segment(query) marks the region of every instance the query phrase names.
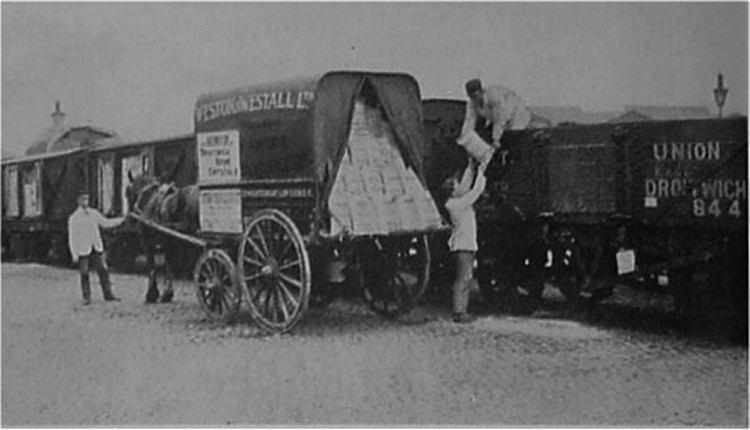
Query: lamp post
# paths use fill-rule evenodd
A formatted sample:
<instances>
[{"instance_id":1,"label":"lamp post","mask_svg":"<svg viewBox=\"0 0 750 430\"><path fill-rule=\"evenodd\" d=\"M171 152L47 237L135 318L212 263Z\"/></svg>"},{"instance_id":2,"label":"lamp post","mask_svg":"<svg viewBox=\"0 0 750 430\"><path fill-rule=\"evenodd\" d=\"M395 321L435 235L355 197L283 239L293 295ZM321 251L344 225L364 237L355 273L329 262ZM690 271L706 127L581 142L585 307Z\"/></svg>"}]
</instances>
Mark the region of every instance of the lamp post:
<instances>
[{"instance_id":1,"label":"lamp post","mask_svg":"<svg viewBox=\"0 0 750 430\"><path fill-rule=\"evenodd\" d=\"M714 96L718 109L719 118L722 118L723 114L722 110L725 102L728 91L728 89L724 87L723 82L723 76L720 71L717 76L717 86L714 90Z\"/></svg>"}]
</instances>

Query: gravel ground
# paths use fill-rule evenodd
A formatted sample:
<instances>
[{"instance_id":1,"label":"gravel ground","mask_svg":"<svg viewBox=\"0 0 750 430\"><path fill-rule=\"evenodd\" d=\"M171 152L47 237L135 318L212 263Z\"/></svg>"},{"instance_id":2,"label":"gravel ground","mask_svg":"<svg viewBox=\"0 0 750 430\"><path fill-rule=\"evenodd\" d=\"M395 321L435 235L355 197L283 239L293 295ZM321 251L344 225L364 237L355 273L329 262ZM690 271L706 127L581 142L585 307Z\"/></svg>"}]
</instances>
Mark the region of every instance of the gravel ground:
<instances>
[{"instance_id":1,"label":"gravel ground","mask_svg":"<svg viewBox=\"0 0 750 430\"><path fill-rule=\"evenodd\" d=\"M668 329L642 330L630 324L640 317L624 313L625 322L599 316L585 319L565 317L554 309L539 313L532 318L484 314L468 325L456 325L448 321L448 309L439 305L424 305L399 321L387 321L373 314L357 301L338 300L326 309L311 309L294 333L282 336L263 336L252 325L244 304L238 323L227 327L211 325L204 317L189 282L178 282L174 304L143 305L146 281L142 276L113 274L114 291L124 300L118 303L103 303L96 277L92 276L94 304L81 307L77 271L36 265L2 264L2 426L217 426L301 425L556 426L748 426L747 348L674 333Z\"/></svg>"}]
</instances>

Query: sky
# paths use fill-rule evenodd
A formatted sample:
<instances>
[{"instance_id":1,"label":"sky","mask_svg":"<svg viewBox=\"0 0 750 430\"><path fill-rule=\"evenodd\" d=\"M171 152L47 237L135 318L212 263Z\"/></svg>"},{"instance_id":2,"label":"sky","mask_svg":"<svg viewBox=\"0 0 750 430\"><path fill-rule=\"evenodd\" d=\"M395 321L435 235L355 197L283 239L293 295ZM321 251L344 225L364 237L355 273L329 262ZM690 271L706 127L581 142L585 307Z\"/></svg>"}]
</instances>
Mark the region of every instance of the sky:
<instances>
[{"instance_id":1,"label":"sky","mask_svg":"<svg viewBox=\"0 0 750 430\"><path fill-rule=\"evenodd\" d=\"M463 98L463 82L474 77L513 89L531 106L578 106L587 111L614 111L626 105L693 105L717 111L713 96L717 72L722 71L729 94L723 112L748 114L748 3L721 3L568 3L506 2L454 3L288 3L2 3L2 155L20 155L51 123L55 100L60 100L67 125L90 125L115 131L129 142L191 133L194 103L200 94L333 70L349 69L408 72L419 81L423 97Z\"/></svg>"}]
</instances>

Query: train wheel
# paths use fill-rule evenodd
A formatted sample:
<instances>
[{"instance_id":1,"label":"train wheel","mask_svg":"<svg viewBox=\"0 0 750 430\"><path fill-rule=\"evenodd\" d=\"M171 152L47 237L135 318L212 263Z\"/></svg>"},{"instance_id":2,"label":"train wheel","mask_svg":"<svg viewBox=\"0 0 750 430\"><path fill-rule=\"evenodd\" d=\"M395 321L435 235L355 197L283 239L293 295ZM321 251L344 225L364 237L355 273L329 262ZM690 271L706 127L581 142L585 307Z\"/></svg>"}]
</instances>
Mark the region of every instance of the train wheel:
<instances>
[{"instance_id":1,"label":"train wheel","mask_svg":"<svg viewBox=\"0 0 750 430\"><path fill-rule=\"evenodd\" d=\"M280 211L272 209L266 209L258 212L249 223L243 235L240 245L238 262L240 282L245 293L253 319L262 327L273 332L287 332L297 324L308 307L311 287L311 272L308 254L302 237L296 226L287 215Z\"/></svg>"},{"instance_id":2,"label":"train wheel","mask_svg":"<svg viewBox=\"0 0 750 430\"><path fill-rule=\"evenodd\" d=\"M382 237L373 239L369 246L363 248L360 254L360 274L364 299L373 311L381 315L393 318L407 313L414 308L425 292L429 278L430 264L430 255L428 241L426 235L402 237Z\"/></svg>"},{"instance_id":3,"label":"train wheel","mask_svg":"<svg viewBox=\"0 0 750 430\"><path fill-rule=\"evenodd\" d=\"M236 279L235 266L225 251L217 249L212 249L203 253L196 264L194 271L194 281L197 291L198 299L204 310L211 320L224 324L229 323L238 313L241 301L241 291Z\"/></svg>"}]
</instances>

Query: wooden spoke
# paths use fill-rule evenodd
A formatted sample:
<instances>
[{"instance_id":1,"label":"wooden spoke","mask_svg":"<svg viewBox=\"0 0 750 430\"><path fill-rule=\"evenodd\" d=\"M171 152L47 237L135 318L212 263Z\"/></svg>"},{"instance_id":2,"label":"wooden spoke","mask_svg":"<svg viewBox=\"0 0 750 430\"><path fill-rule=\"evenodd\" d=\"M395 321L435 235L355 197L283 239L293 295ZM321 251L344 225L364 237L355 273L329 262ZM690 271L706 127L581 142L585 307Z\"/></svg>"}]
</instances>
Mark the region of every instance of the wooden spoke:
<instances>
[{"instance_id":1,"label":"wooden spoke","mask_svg":"<svg viewBox=\"0 0 750 430\"><path fill-rule=\"evenodd\" d=\"M262 247L265 252L265 255L269 258L273 256L269 250L269 248L265 238L265 235L262 228L262 222L259 222L257 228L259 237L261 244Z\"/></svg>"},{"instance_id":2,"label":"wooden spoke","mask_svg":"<svg viewBox=\"0 0 750 430\"><path fill-rule=\"evenodd\" d=\"M292 285L300 289L304 288L302 284L299 280L292 278L282 273L279 273L278 276L279 278L287 283Z\"/></svg>"},{"instance_id":3,"label":"wooden spoke","mask_svg":"<svg viewBox=\"0 0 750 430\"><path fill-rule=\"evenodd\" d=\"M245 282L249 282L253 280L261 278L264 275L261 273L256 273L256 274L249 276L244 276L244 280Z\"/></svg>"},{"instance_id":4,"label":"wooden spoke","mask_svg":"<svg viewBox=\"0 0 750 430\"><path fill-rule=\"evenodd\" d=\"M285 265L280 266L278 270L283 271L281 270L286 270L293 267L298 266L301 264L301 260L296 260L292 262L284 264Z\"/></svg>"},{"instance_id":5,"label":"wooden spoke","mask_svg":"<svg viewBox=\"0 0 750 430\"><path fill-rule=\"evenodd\" d=\"M244 242L248 243L259 257L264 260L267 260L268 256L262 252L260 248L258 246L253 239L248 236L245 240ZM243 255L243 262L244 260L244 253Z\"/></svg>"},{"instance_id":6,"label":"wooden spoke","mask_svg":"<svg viewBox=\"0 0 750 430\"><path fill-rule=\"evenodd\" d=\"M285 296L285 300L288 300L292 304L295 309L299 306L299 302L298 301L292 293L280 282L278 284L280 289L283 293Z\"/></svg>"},{"instance_id":7,"label":"wooden spoke","mask_svg":"<svg viewBox=\"0 0 750 430\"><path fill-rule=\"evenodd\" d=\"M248 256L244 256L243 259L243 261L259 267L263 267L264 265L263 263Z\"/></svg>"}]
</instances>

